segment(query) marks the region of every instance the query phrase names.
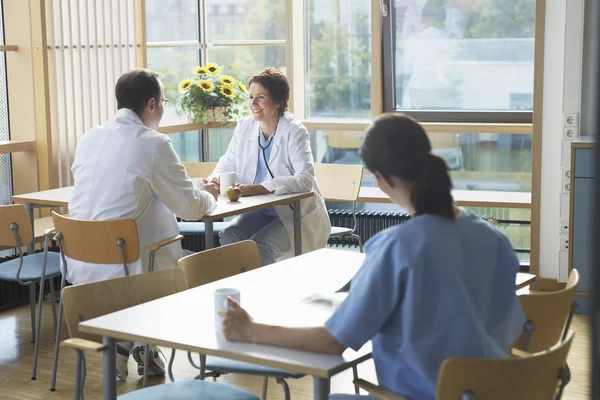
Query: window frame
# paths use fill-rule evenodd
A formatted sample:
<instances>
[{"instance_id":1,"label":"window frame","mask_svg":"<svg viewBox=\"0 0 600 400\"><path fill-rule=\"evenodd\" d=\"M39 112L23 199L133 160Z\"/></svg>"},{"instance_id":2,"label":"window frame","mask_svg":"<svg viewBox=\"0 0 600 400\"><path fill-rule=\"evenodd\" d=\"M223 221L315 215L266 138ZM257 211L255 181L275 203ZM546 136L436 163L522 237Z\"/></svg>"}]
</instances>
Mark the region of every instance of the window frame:
<instances>
[{"instance_id":1,"label":"window frame","mask_svg":"<svg viewBox=\"0 0 600 400\"><path fill-rule=\"evenodd\" d=\"M382 22L382 58L383 62L382 71L383 76L382 95L384 112L401 112L411 116L422 122L445 123L504 123L527 124L533 123L533 110L521 111L464 110L402 110L396 109L395 76L395 53L396 43L394 31L395 11L394 0L382 0L381 16Z\"/></svg>"}]
</instances>

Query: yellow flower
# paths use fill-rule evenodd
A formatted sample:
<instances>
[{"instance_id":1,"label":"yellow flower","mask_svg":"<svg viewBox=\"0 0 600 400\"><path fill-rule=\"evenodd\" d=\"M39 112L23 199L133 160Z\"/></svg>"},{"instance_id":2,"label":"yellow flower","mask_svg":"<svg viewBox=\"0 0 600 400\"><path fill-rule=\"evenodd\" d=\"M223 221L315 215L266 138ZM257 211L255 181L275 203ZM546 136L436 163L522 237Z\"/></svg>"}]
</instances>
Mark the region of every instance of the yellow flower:
<instances>
[{"instance_id":1,"label":"yellow flower","mask_svg":"<svg viewBox=\"0 0 600 400\"><path fill-rule=\"evenodd\" d=\"M220 89L220 93L224 96L231 99L232 98L234 97L234 87L228 84L223 84Z\"/></svg>"},{"instance_id":2,"label":"yellow flower","mask_svg":"<svg viewBox=\"0 0 600 400\"><path fill-rule=\"evenodd\" d=\"M202 66L199 66L194 69L195 74L199 76L206 75L210 74L209 73L208 69L206 67Z\"/></svg>"},{"instance_id":3,"label":"yellow flower","mask_svg":"<svg viewBox=\"0 0 600 400\"><path fill-rule=\"evenodd\" d=\"M245 85L243 83L239 82L238 81L238 85L242 92L247 93L247 89Z\"/></svg>"},{"instance_id":4,"label":"yellow flower","mask_svg":"<svg viewBox=\"0 0 600 400\"><path fill-rule=\"evenodd\" d=\"M224 75L219 78L218 82L222 84L227 84L232 85L236 83L236 81L233 77L225 75Z\"/></svg>"},{"instance_id":5,"label":"yellow flower","mask_svg":"<svg viewBox=\"0 0 600 400\"><path fill-rule=\"evenodd\" d=\"M194 81L190 79L186 79L182 81L181 81L179 85L179 92L183 93L184 92L192 85L194 84Z\"/></svg>"},{"instance_id":6,"label":"yellow flower","mask_svg":"<svg viewBox=\"0 0 600 400\"><path fill-rule=\"evenodd\" d=\"M207 63L205 67L211 75L218 75L220 71L220 69L218 65L214 63Z\"/></svg>"},{"instance_id":7,"label":"yellow flower","mask_svg":"<svg viewBox=\"0 0 600 400\"><path fill-rule=\"evenodd\" d=\"M215 87L213 83L207 80L200 80L197 85L197 86L201 88L204 92L209 93L213 92Z\"/></svg>"}]
</instances>

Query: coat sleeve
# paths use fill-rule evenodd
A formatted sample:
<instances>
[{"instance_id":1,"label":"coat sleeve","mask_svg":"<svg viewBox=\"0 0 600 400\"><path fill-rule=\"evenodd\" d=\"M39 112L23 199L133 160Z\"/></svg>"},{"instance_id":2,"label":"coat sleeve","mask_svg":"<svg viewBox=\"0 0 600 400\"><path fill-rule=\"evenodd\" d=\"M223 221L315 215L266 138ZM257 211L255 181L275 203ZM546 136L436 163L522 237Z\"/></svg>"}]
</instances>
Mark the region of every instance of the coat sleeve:
<instances>
[{"instance_id":1,"label":"coat sleeve","mask_svg":"<svg viewBox=\"0 0 600 400\"><path fill-rule=\"evenodd\" d=\"M153 157L150 181L151 186L154 192L173 213L187 220L197 220L201 218L216 206L216 201L212 195L194 186L178 156L172 146L171 141L168 137L164 136L160 141L156 149Z\"/></svg>"},{"instance_id":2,"label":"coat sleeve","mask_svg":"<svg viewBox=\"0 0 600 400\"><path fill-rule=\"evenodd\" d=\"M314 162L310 144L310 140L308 130L302 125L294 127L290 135L288 143L288 154L294 173L288 176L278 176L268 179L260 183L263 187L277 195L281 195L285 194L307 192L313 190L314 174Z\"/></svg>"},{"instance_id":3,"label":"coat sleeve","mask_svg":"<svg viewBox=\"0 0 600 400\"><path fill-rule=\"evenodd\" d=\"M242 124L238 124L235 129L232 138L224 155L220 157L220 158L215 169L212 173L207 179L210 181L212 178L217 177L222 173L227 172L233 172L237 173L236 158L237 160L238 149L241 133L243 128Z\"/></svg>"}]
</instances>

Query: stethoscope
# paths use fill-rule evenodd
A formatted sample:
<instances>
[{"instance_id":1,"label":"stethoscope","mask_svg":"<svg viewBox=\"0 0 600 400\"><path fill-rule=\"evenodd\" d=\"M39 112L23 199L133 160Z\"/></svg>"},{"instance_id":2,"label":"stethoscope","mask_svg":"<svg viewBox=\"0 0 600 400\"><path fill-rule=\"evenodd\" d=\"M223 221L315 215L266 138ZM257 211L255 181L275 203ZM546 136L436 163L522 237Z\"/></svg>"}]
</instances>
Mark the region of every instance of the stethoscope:
<instances>
[{"instance_id":1,"label":"stethoscope","mask_svg":"<svg viewBox=\"0 0 600 400\"><path fill-rule=\"evenodd\" d=\"M264 136L262 131L259 127L259 133L257 137L258 145L262 151L263 158L265 163L265 165L272 179L275 179L274 175L271 170L266 156L266 151L271 145L274 137L276 133L276 130L272 133L266 146L261 145L261 137L259 136L263 135ZM293 212L294 208L292 205L291 205L289 205L289 206Z\"/></svg>"},{"instance_id":2,"label":"stethoscope","mask_svg":"<svg viewBox=\"0 0 600 400\"><path fill-rule=\"evenodd\" d=\"M273 132L266 146L261 145L261 140L260 136L263 135L262 131L259 127L259 134L257 137L258 145L262 150L263 158L267 169L272 179L274 178L274 175L270 169L266 155L266 151L271 145L274 137L276 133L276 131Z\"/></svg>"}]
</instances>

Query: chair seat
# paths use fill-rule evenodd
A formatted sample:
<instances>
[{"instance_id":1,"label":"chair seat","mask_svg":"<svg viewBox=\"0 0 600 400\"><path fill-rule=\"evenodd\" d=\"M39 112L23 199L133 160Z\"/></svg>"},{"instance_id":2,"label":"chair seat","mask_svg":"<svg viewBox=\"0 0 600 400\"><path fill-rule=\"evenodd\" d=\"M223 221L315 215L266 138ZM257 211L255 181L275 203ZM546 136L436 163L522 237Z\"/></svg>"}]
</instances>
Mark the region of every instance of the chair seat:
<instances>
[{"instance_id":1,"label":"chair seat","mask_svg":"<svg viewBox=\"0 0 600 400\"><path fill-rule=\"evenodd\" d=\"M338 227L332 226L331 229L330 236L340 236L347 235L352 233L352 229L350 228L342 227Z\"/></svg>"},{"instance_id":2,"label":"chair seat","mask_svg":"<svg viewBox=\"0 0 600 400\"><path fill-rule=\"evenodd\" d=\"M180 234L186 235L203 234L205 233L205 222L178 222ZM226 228L230 223L227 222L213 222L213 229L214 233L220 232Z\"/></svg>"},{"instance_id":3,"label":"chair seat","mask_svg":"<svg viewBox=\"0 0 600 400\"><path fill-rule=\"evenodd\" d=\"M329 395L328 400L377 400L380 398L368 395L345 394L344 394L333 394Z\"/></svg>"},{"instance_id":4,"label":"chair seat","mask_svg":"<svg viewBox=\"0 0 600 400\"><path fill-rule=\"evenodd\" d=\"M234 360L224 358L207 356L205 369L212 371L228 373L236 373L252 375L287 378L300 378L304 376L303 374L296 373L284 370L261 365Z\"/></svg>"},{"instance_id":5,"label":"chair seat","mask_svg":"<svg viewBox=\"0 0 600 400\"><path fill-rule=\"evenodd\" d=\"M24 256L22 269L20 275L20 279L23 281L31 281L40 280L42 271L44 252L25 256ZM11 281L16 281L17 279L16 275L20 264L20 259L18 258L0 264L0 280ZM60 275L60 267L59 254L55 252L48 252L48 256L46 270L46 278L50 278L55 276Z\"/></svg>"},{"instance_id":6,"label":"chair seat","mask_svg":"<svg viewBox=\"0 0 600 400\"><path fill-rule=\"evenodd\" d=\"M118 400L196 400L200 399L205 400L259 400L259 397L254 394L239 388L226 384L207 381L195 380L186 380L154 386L138 390L119 396Z\"/></svg>"}]
</instances>

